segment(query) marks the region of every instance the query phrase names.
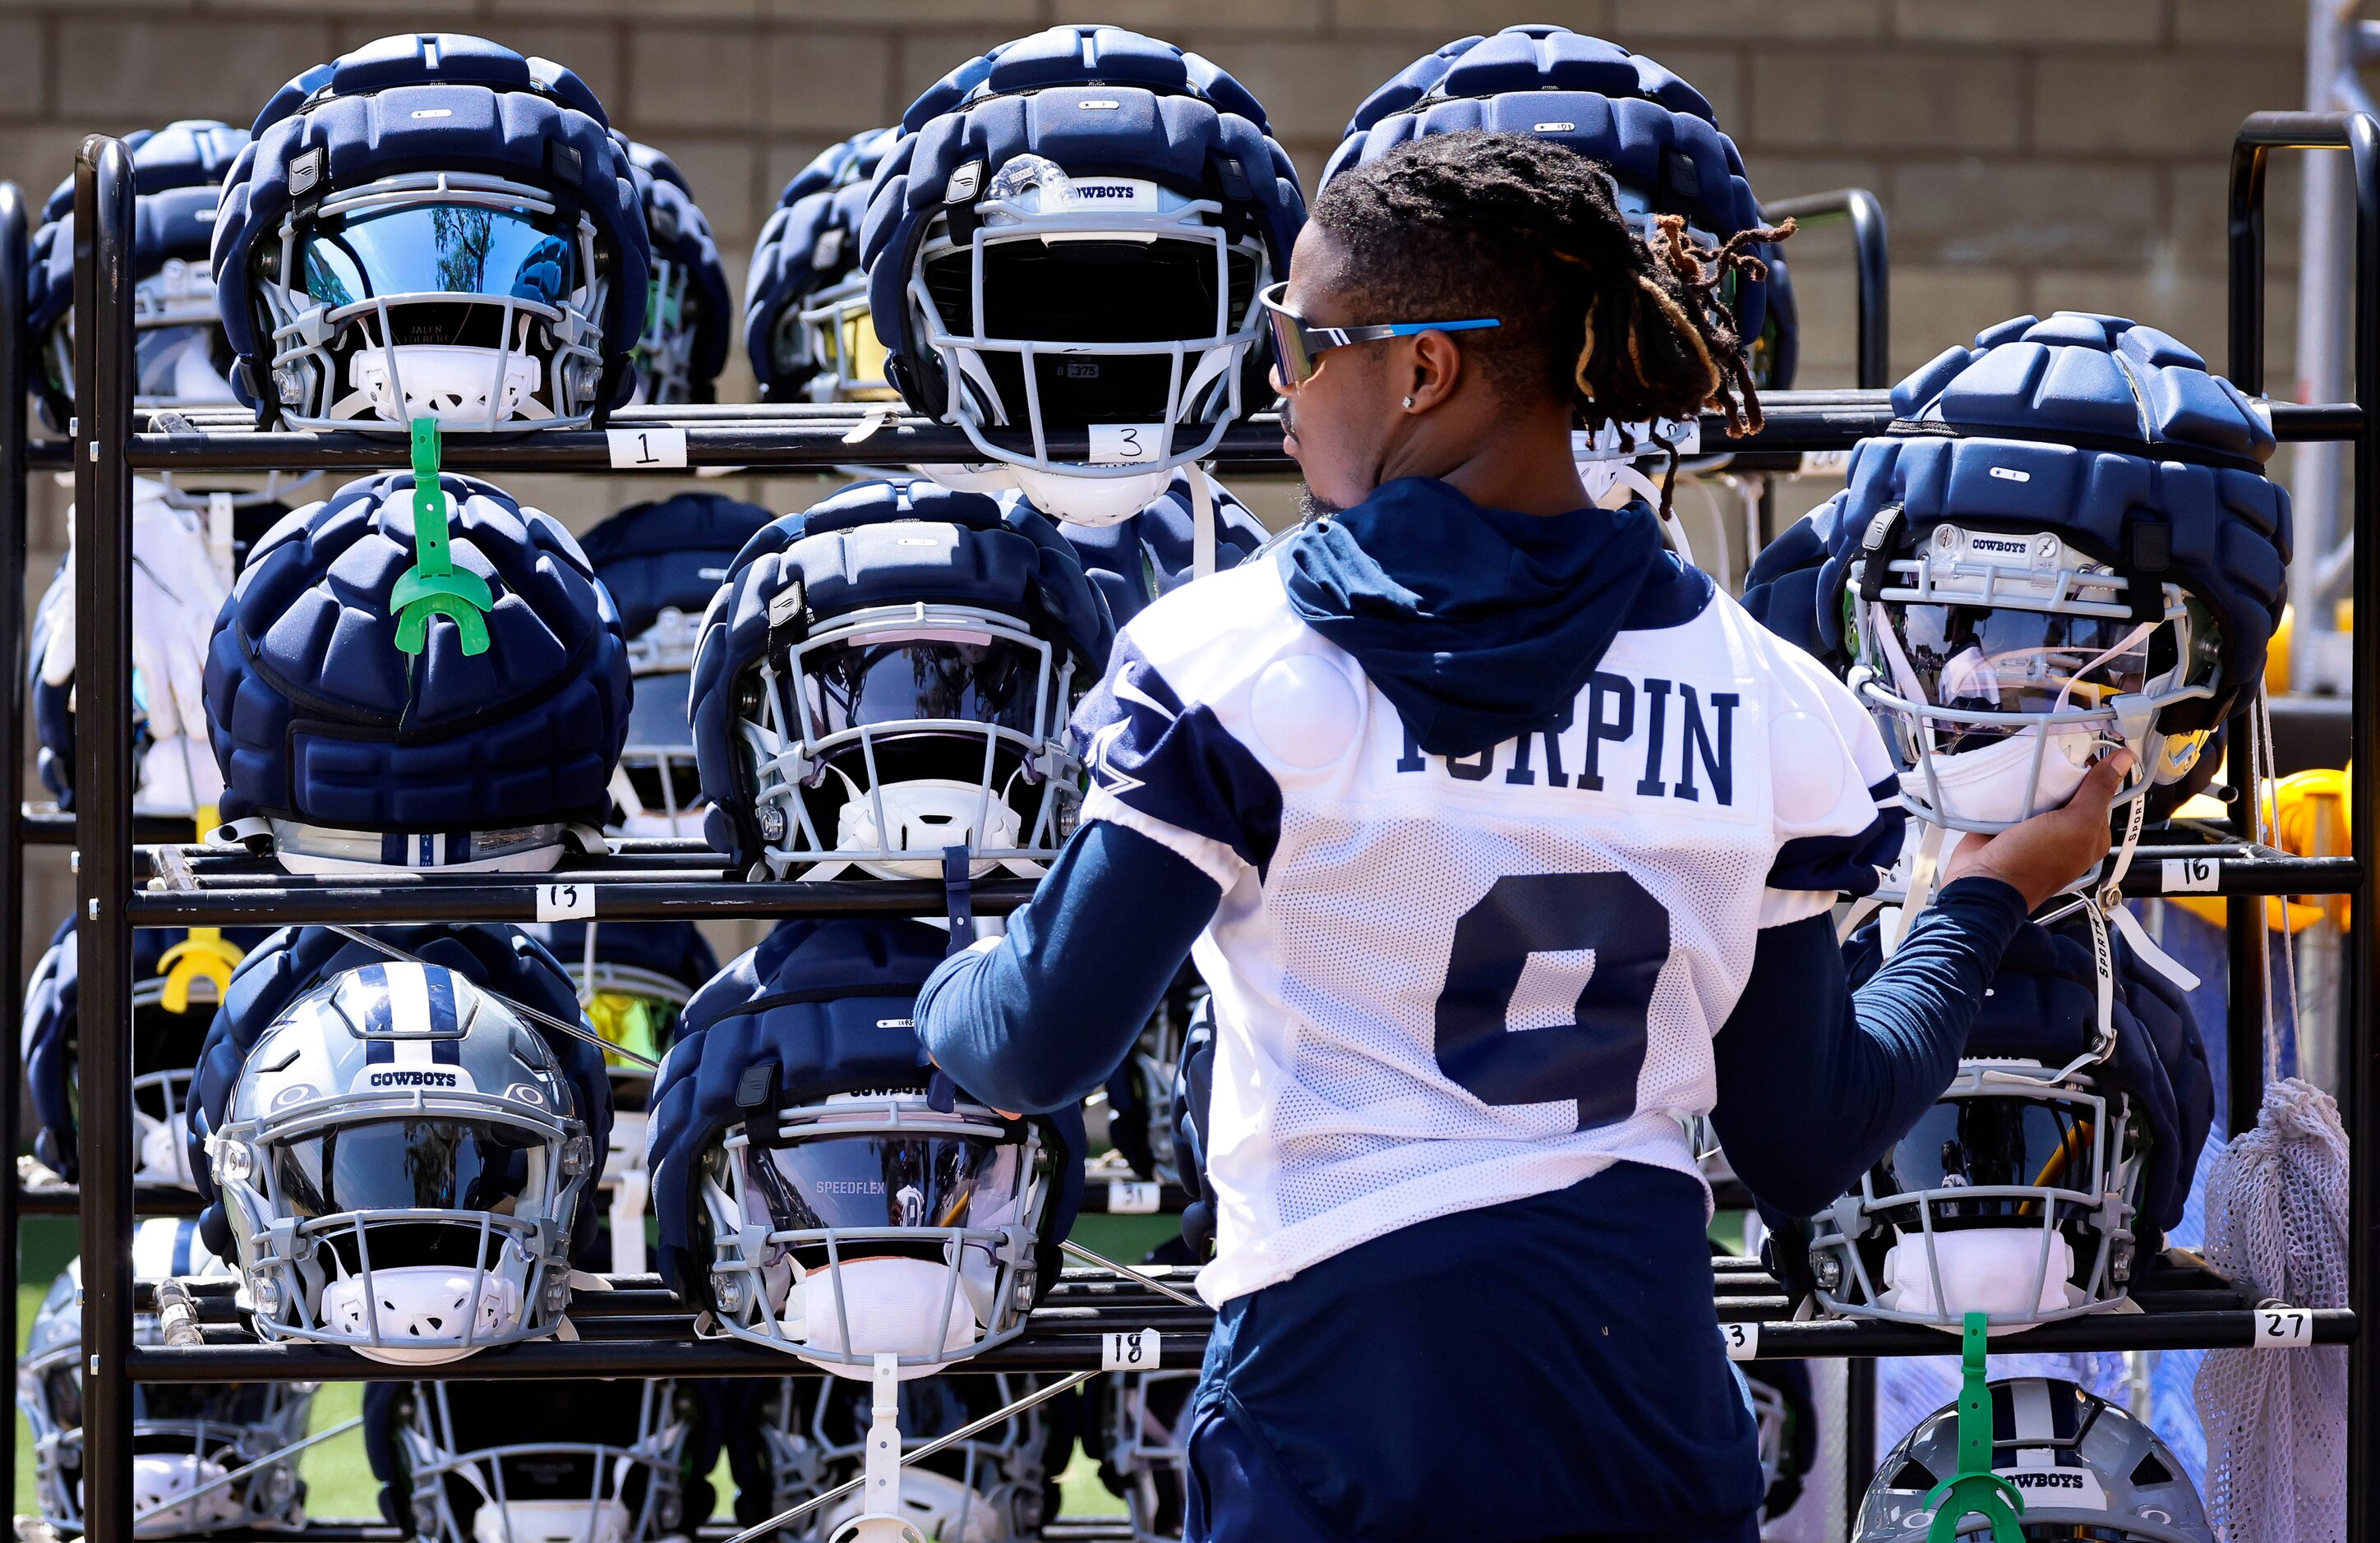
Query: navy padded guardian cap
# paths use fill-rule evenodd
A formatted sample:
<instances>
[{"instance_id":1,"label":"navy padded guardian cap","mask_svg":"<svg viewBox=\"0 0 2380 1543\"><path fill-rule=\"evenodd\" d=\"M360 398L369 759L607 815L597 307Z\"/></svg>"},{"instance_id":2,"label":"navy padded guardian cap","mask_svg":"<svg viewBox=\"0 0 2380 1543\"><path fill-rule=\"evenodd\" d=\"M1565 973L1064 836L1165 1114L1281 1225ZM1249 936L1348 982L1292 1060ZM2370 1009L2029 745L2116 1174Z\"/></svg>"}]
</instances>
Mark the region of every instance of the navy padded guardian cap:
<instances>
[{"instance_id":1,"label":"navy padded guardian cap","mask_svg":"<svg viewBox=\"0 0 2380 1543\"><path fill-rule=\"evenodd\" d=\"M249 137L245 131L214 120L191 119L174 122L158 130L138 130L123 138L131 153L136 188L133 264L135 284L155 275L169 259L204 264L215 227L218 189ZM26 336L34 348L64 320L73 304L73 179L70 176L55 188L42 208L42 224L31 237L27 273ZM28 379L50 427L63 432L73 414L72 399L49 382L37 358Z\"/></svg>"},{"instance_id":2,"label":"navy padded guardian cap","mask_svg":"<svg viewBox=\"0 0 2380 1543\"><path fill-rule=\"evenodd\" d=\"M580 548L594 574L612 596L625 633L633 638L651 626L663 607L698 615L726 578L734 556L773 517L764 507L716 493L697 491L629 505L599 524L580 538Z\"/></svg>"},{"instance_id":3,"label":"navy padded guardian cap","mask_svg":"<svg viewBox=\"0 0 2380 1543\"><path fill-rule=\"evenodd\" d=\"M715 237L682 171L665 152L649 145L624 140L648 234L651 260L672 261L688 275L687 299L695 303L698 326L687 371L695 402L715 401L714 380L725 364L732 342L735 304Z\"/></svg>"},{"instance_id":4,"label":"navy padded guardian cap","mask_svg":"<svg viewBox=\"0 0 2380 1543\"><path fill-rule=\"evenodd\" d=\"M774 341L786 311L802 310L811 296L842 281L859 267L862 228L874 176L899 130L873 129L829 148L788 182L759 236L749 264L744 299L744 343L764 401L797 400L820 364L814 359L799 371L780 371Z\"/></svg>"},{"instance_id":5,"label":"navy padded guardian cap","mask_svg":"<svg viewBox=\"0 0 2380 1543\"><path fill-rule=\"evenodd\" d=\"M933 1064L912 1023L916 993L948 952L948 935L910 920L794 921L783 924L756 948L738 957L690 1002L652 1090L649 1151L662 1275L674 1291L697 1308L711 1307L701 1184L703 1154L749 1114L737 1094L754 1067L774 1066L772 1110L858 1089L926 1088ZM1031 1117L1054 1164L1038 1250L1041 1290L1056 1281L1061 1264L1055 1240L1067 1236L1079 1206L1086 1143L1079 1108Z\"/></svg>"},{"instance_id":6,"label":"navy padded guardian cap","mask_svg":"<svg viewBox=\"0 0 2380 1543\"><path fill-rule=\"evenodd\" d=\"M1682 214L1693 227L1720 240L1764 224L1737 147L1718 127L1708 99L1662 66L1615 43L1555 26L1530 25L1456 41L1416 61L1374 92L1357 109L1322 174L1323 186L1346 167L1369 162L1408 140L1463 130L1521 133L1560 144L1609 168L1619 184L1645 197L1653 213ZM1747 280L1739 286L1734 310L1739 336L1749 342L1759 335L1767 313L1763 283Z\"/></svg>"},{"instance_id":7,"label":"navy padded guardian cap","mask_svg":"<svg viewBox=\"0 0 2380 1543\"><path fill-rule=\"evenodd\" d=\"M552 822L601 823L611 807L607 785L625 738L630 683L624 635L612 601L561 523L477 479L445 474L452 562L487 580L496 601L484 617L491 647L468 657L454 622L432 617L422 654L398 651L390 593L414 562L412 473L391 471L351 481L322 503L293 513L253 552L217 624L204 675L210 739L226 784L222 809L226 820L262 816L386 833L476 831Z\"/></svg>"},{"instance_id":8,"label":"navy padded guardian cap","mask_svg":"<svg viewBox=\"0 0 2380 1543\"><path fill-rule=\"evenodd\" d=\"M470 173L502 177L545 189L567 211L584 211L612 264L601 318L606 378L624 384L629 354L643 329L648 296L649 240L627 153L612 136L596 95L569 69L463 33L420 33L384 37L296 77L277 92L254 123L255 142L237 161L225 188L212 255L226 333L241 365L234 382L267 414L273 395L261 388L272 353L271 325L250 283L255 263L297 204L408 173ZM292 189L292 167L316 149L326 152L319 176Z\"/></svg>"},{"instance_id":9,"label":"navy padded guardian cap","mask_svg":"<svg viewBox=\"0 0 2380 1543\"><path fill-rule=\"evenodd\" d=\"M1047 518L1023 503L1006 506L987 494L958 492L919 480L859 482L761 529L734 561L727 588L711 604L697 652L688 701L706 813L706 838L742 873L759 862L765 846L757 823L751 768L737 725L739 682L759 664L771 643L771 603L798 589L802 628L870 607L927 601L974 606L1014 618L1075 657L1077 678L1086 681L1103 671L1115 636L1110 611L1073 548ZM918 521L949 537L920 544Z\"/></svg>"},{"instance_id":10,"label":"navy padded guardian cap","mask_svg":"<svg viewBox=\"0 0 2380 1543\"><path fill-rule=\"evenodd\" d=\"M2232 715L2262 679L2267 644L2284 604L2292 532L2288 492L2263 473L2276 440L2247 397L2189 348L2159 330L2112 316L2061 311L2045 321L2022 316L1978 334L1973 348L1953 346L1893 388L1894 432L1863 441L1852 450L1846 488L1823 523L1828 553L1813 597L1815 635L1825 656L1848 655L1843 603L1849 571L1883 511L1897 508L1896 552L1924 540L1937 523L2007 532L2050 531L2130 578L2175 583L2213 611L2223 645L2215 696L2168 706L2156 726L2168 733L2211 729Z\"/></svg>"},{"instance_id":11,"label":"navy padded guardian cap","mask_svg":"<svg viewBox=\"0 0 2380 1543\"><path fill-rule=\"evenodd\" d=\"M1227 225L1245 225L1261 239L1275 274L1283 273L1305 210L1296 173L1252 94L1210 63L1169 43L1113 27L1059 26L993 49L927 90L904 116L903 132L874 180L861 246L875 326L891 357L888 369L914 409L939 418L949 406L940 361L921 337L911 336L906 290L933 219L946 212L953 176L970 164L980 165L979 192L1012 158L1037 154L1070 173L1150 179L1180 195L1214 199L1224 207ZM1249 350L1250 400L1266 401L1264 350Z\"/></svg>"},{"instance_id":12,"label":"navy padded guardian cap","mask_svg":"<svg viewBox=\"0 0 2380 1543\"><path fill-rule=\"evenodd\" d=\"M246 1056L271 1026L298 999L341 972L389 962L385 954L324 926L278 929L248 954L235 973L206 1039L188 1110L190 1166L205 1205L200 1221L208 1246L225 1257L235 1257L231 1234L205 1152L206 1137L224 1122ZM450 969L483 989L567 1022L584 1023L573 985L552 953L520 929L510 925L436 923L371 929L370 935L430 965ZM597 1045L524 1017L521 1021L549 1048L577 1099L573 1115L586 1122L597 1165L586 1186L590 1194L600 1181L614 1112L602 1051ZM586 1258L602 1217L601 1206L581 1205L575 1225L573 1257Z\"/></svg>"}]
</instances>

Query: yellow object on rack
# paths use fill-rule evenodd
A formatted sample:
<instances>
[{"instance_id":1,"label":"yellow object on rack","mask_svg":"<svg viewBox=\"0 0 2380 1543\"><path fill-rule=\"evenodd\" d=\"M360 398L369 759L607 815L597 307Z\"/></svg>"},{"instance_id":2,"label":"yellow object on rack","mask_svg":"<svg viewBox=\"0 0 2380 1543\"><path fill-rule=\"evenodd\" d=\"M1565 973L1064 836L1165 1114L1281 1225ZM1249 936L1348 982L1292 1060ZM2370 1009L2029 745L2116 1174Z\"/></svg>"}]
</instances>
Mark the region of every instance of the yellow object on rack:
<instances>
[{"instance_id":1,"label":"yellow object on rack","mask_svg":"<svg viewBox=\"0 0 2380 1543\"><path fill-rule=\"evenodd\" d=\"M2264 786L2265 820L2275 832L2279 848L2297 857L2333 857L2351 854L2350 810L2352 768L2343 770L2321 769L2297 772ZM2294 934L2329 916L2343 929L2351 919L2350 899L2343 896L2266 899L2267 929ZM2216 896L2174 897L2174 903L2215 925L2225 924L2228 902Z\"/></svg>"},{"instance_id":2,"label":"yellow object on rack","mask_svg":"<svg viewBox=\"0 0 2380 1543\"><path fill-rule=\"evenodd\" d=\"M224 938L218 927L195 927L188 929L185 941L166 950L158 962L164 980L161 1005L176 1014L188 1011L192 984L201 976L212 983L215 1002L222 1002L233 973L245 955L242 950ZM216 806L201 805L196 811L196 830L203 834L220 822Z\"/></svg>"}]
</instances>

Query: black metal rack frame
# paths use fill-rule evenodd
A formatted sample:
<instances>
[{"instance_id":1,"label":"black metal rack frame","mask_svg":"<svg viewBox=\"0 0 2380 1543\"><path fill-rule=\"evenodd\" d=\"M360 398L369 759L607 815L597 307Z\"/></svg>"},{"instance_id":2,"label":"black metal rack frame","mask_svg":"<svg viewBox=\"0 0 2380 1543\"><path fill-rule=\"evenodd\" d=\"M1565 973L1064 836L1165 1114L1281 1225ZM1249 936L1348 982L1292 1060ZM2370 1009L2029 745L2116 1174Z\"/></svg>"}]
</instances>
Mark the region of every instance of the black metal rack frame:
<instances>
[{"instance_id":1,"label":"black metal rack frame","mask_svg":"<svg viewBox=\"0 0 2380 1543\"><path fill-rule=\"evenodd\" d=\"M788 1360L736 1343L694 1339L684 1307L642 1280L573 1303L582 1339L513 1345L445 1368L388 1368L327 1347L208 1343L187 1348L135 1347L129 1243L136 1209L181 1209L167 1194L136 1193L131 1177L130 959L134 927L438 919L531 920L540 884L589 884L606 918L941 913L939 885L735 883L692 844L639 844L543 875L357 881L293 879L240 856L135 842L178 834L133 819L129 674L89 670L80 681L75 843L83 971L80 1084L84 1184L74 1196L83 1229L86 1525L93 1543L130 1543L131 1388L140 1381L787 1375ZM0 764L23 763L25 469L71 463L76 481L78 656L91 661L128 658L131 477L144 469L382 469L403 460L389 440L356 433L259 432L246 416L206 411L138 425L132 393L131 160L119 141L95 135L83 143L75 176L77 435L66 451L26 445L20 411L0 427L0 562L18 570L0 586L12 700ZM682 430L683 462L619 465L605 428L447 441L446 467L474 472L820 468L977 458L957 431L873 407L724 407L622 410L607 427ZM2359 292L2380 275L2380 131L2369 118L2288 114L2252 116L2242 129L2231 177L2231 374L2252 395L2261 388L2263 166L2269 149L2347 146L2357 162ZM2159 893L2162 857L2212 861L2229 908L2236 985L2262 981L2262 895L2345 893L2369 905L2374 838L2368 778L2354 796L2352 857L2301 859L2253 844L2248 799L2236 802L2233 832L2177 828L2140 853L2131 893ZM1127 1277L1069 1270L1022 1339L978 1358L985 1369L1062 1371L1099 1365L1099 1332L1148 1327L1203 1338L1204 1319ZM1940 1354L1953 1342L1933 1330L1871 1323L1786 1321L1786 1294L1750 1260L1721 1260L1716 1281L1721 1321L1760 1324L1755 1355L1789 1358ZM2380 1160L2359 1144L2354 1160L2352 1306L2313 1314L2314 1342L2351 1344L2350 1533L2373 1516L2375 1339L2358 1332L2380 1264L2373 1206ZM2184 1293L2148 1310L2055 1323L1995 1342L2003 1350L2214 1347L2252 1343L2253 1316L2239 1302ZM1804 453L1838 453L1891 423L1886 393L1872 389L1773 394L1763 431L1729 446L1730 470L1798 471ZM2353 441L2357 526L2371 508L2377 420L2356 403L2269 406L2279 439ZM1872 201L1798 212L1848 213L1862 259L1860 375L1865 386L1885 373L1882 222ZM2380 1063L2368 1028L2380 952L2366 928L2346 1031L2350 1128L2380 1099ZM64 817L24 810L0 843L0 924L21 928L22 846L65 834ZM2234 1088L2262 1087L2261 992L2234 990L2229 1035ZM22 201L0 186L0 325L13 322L22 296ZM1289 470L1275 424L1259 417L1227 434L1214 462L1243 470ZM2357 319L2357 403L2380 403L2380 304ZM2374 744L2367 686L2380 682L2380 627L2356 643L2355 746ZM26 400L18 327L0 343L0 391ZM0 1224L27 1209L64 1209L69 1192L23 1196L0 1183ZM2359 603L2380 592L2379 561L2360 542L2354 577ZM14 1152L17 1072L0 1088L0 1133ZM18 999L21 962L13 945L0 964L0 1002ZM1026 887L1001 883L978 893L986 911L1014 907ZM2232 1128L2253 1114L2254 1098L2234 1093ZM1705 422L1706 445L1726 443L1716 419ZM1053 453L1087 453L1055 435ZM2234 784L2253 774L2235 754Z\"/></svg>"}]
</instances>

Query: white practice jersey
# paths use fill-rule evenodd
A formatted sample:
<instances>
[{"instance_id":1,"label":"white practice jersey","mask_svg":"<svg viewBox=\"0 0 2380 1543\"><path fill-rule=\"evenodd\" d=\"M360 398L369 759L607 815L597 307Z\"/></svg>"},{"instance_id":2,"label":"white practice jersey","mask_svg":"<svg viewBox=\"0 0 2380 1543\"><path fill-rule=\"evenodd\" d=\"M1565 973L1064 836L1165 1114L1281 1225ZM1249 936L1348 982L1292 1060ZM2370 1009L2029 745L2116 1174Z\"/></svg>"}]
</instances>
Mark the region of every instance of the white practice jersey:
<instances>
[{"instance_id":1,"label":"white practice jersey","mask_svg":"<svg viewBox=\"0 0 2380 1543\"><path fill-rule=\"evenodd\" d=\"M1084 811L1159 841L1216 880L1224 895L1194 956L1215 996L1216 1046L1207 1146L1218 1206L1217 1253L1199 1287L1217 1305L1420 1220L1566 1187L1623 1159L1697 1173L1680 1122L1714 1105L1713 1036L1738 1003L1761 929L1827 913L1840 889L1868 890L1898 844L1897 789L1876 729L1841 683L1718 592L1675 626L1621 632L1559 726L1463 759L1425 755L1354 658L1296 617L1274 561L1258 560L1160 599L1121 633L1108 676L1080 712L1095 784Z\"/></svg>"}]
</instances>

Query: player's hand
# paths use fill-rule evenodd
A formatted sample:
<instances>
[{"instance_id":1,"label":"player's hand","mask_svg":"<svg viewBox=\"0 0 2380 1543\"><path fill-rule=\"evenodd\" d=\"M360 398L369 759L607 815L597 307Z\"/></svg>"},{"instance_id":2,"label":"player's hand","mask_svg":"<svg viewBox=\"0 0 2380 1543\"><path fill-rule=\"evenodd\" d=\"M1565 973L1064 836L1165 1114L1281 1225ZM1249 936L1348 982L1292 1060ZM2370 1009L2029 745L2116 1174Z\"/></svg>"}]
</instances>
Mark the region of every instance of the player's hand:
<instances>
[{"instance_id":1,"label":"player's hand","mask_svg":"<svg viewBox=\"0 0 2380 1543\"><path fill-rule=\"evenodd\" d=\"M1987 839L1963 841L1946 866L1944 883L1967 876L1991 877L2011 885L2022 895L2028 909L2036 908L2089 871L2108 852L2110 807L2133 762L2130 750L2117 747L2096 760L2066 807L2033 817Z\"/></svg>"}]
</instances>

